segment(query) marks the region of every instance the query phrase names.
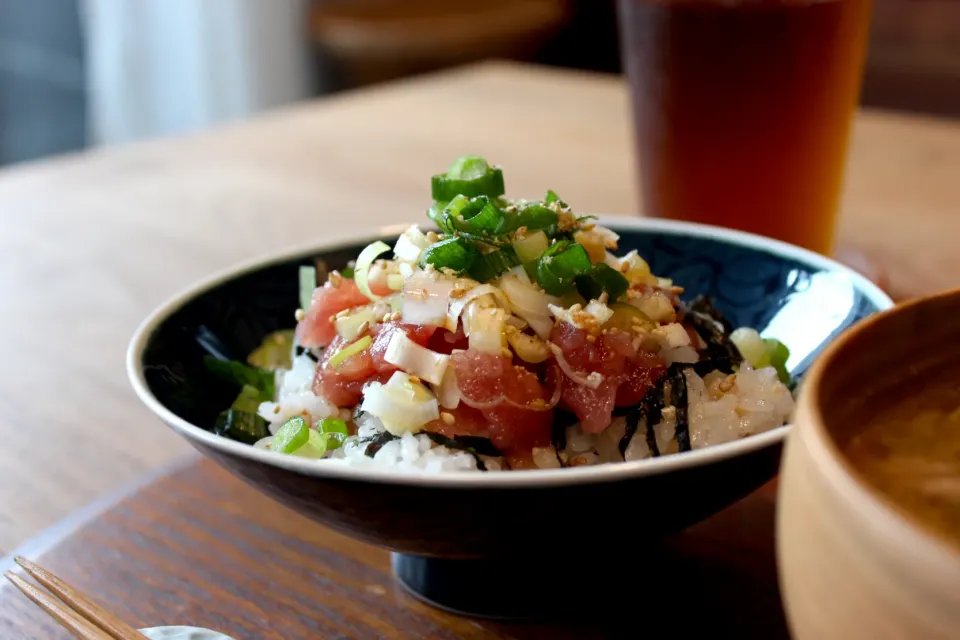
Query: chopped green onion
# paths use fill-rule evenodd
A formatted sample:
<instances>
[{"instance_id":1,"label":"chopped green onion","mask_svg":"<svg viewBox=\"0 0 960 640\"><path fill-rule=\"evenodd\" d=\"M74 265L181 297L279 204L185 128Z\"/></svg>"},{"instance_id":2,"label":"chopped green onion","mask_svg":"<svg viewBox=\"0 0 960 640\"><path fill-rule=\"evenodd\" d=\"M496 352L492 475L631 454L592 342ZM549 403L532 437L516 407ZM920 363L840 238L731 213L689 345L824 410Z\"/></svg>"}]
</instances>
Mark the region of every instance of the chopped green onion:
<instances>
[{"instance_id":1,"label":"chopped green onion","mask_svg":"<svg viewBox=\"0 0 960 640\"><path fill-rule=\"evenodd\" d=\"M221 412L218 416L213 429L215 434L248 444L252 444L269 435L267 421L256 413L232 408Z\"/></svg>"},{"instance_id":2,"label":"chopped green onion","mask_svg":"<svg viewBox=\"0 0 960 640\"><path fill-rule=\"evenodd\" d=\"M328 363L331 368L337 368L344 362L351 357L360 353L372 345L373 341L370 335L366 335L349 345L343 348L331 357Z\"/></svg>"},{"instance_id":3,"label":"chopped green onion","mask_svg":"<svg viewBox=\"0 0 960 640\"><path fill-rule=\"evenodd\" d=\"M251 366L263 369L273 369L288 370L292 368L291 354L293 349L294 335L294 330L285 329L276 331L267 335L256 349L247 356L247 363Z\"/></svg>"},{"instance_id":4,"label":"chopped green onion","mask_svg":"<svg viewBox=\"0 0 960 640\"><path fill-rule=\"evenodd\" d=\"M589 272L591 266L590 257L582 245L566 240L561 240L548 248L538 260L536 270L537 281L546 292L552 295L561 295L573 288L576 277Z\"/></svg>"},{"instance_id":5,"label":"chopped green onion","mask_svg":"<svg viewBox=\"0 0 960 640\"><path fill-rule=\"evenodd\" d=\"M276 452L289 454L295 452L308 442L310 434L310 430L304 418L300 416L296 416L291 418L280 427L270 442L270 450Z\"/></svg>"},{"instance_id":6,"label":"chopped green onion","mask_svg":"<svg viewBox=\"0 0 960 640\"><path fill-rule=\"evenodd\" d=\"M470 200L461 210L458 217L453 220L453 226L460 230L480 234L495 235L501 233L505 223L505 215L483 195Z\"/></svg>"},{"instance_id":7,"label":"chopped green onion","mask_svg":"<svg viewBox=\"0 0 960 640\"><path fill-rule=\"evenodd\" d=\"M771 366L775 369L781 382L787 384L791 378L786 368L786 363L790 354L789 349L781 342L774 338L763 339L756 330L748 327L741 327L730 333L730 340L748 363L755 369Z\"/></svg>"},{"instance_id":8,"label":"chopped green onion","mask_svg":"<svg viewBox=\"0 0 960 640\"><path fill-rule=\"evenodd\" d=\"M524 263L538 259L549 246L549 240L543 230L527 235L522 239L513 241L513 247L519 260Z\"/></svg>"},{"instance_id":9,"label":"chopped green onion","mask_svg":"<svg viewBox=\"0 0 960 640\"><path fill-rule=\"evenodd\" d=\"M740 327L731 332L729 338L744 359L754 368L760 368L764 366L768 363L767 357L768 357L766 345L760 335L755 329L748 327Z\"/></svg>"},{"instance_id":10,"label":"chopped green onion","mask_svg":"<svg viewBox=\"0 0 960 640\"><path fill-rule=\"evenodd\" d=\"M359 337L361 328L368 325L375 323L374 310L373 305L368 305L352 312L337 316L334 321L334 326L338 335L347 341L352 341Z\"/></svg>"},{"instance_id":11,"label":"chopped green onion","mask_svg":"<svg viewBox=\"0 0 960 640\"><path fill-rule=\"evenodd\" d=\"M545 206L534 203L526 206L518 211L514 222L515 228L525 227L528 231L547 229L557 224L558 220L558 215L553 211Z\"/></svg>"},{"instance_id":12,"label":"chopped green onion","mask_svg":"<svg viewBox=\"0 0 960 640\"><path fill-rule=\"evenodd\" d=\"M488 282L497 278L501 275L520 263L514 250L508 247L504 247L484 254L478 254L476 259L469 270L470 277L482 283Z\"/></svg>"},{"instance_id":13,"label":"chopped green onion","mask_svg":"<svg viewBox=\"0 0 960 640\"><path fill-rule=\"evenodd\" d=\"M544 200L544 204L548 205L556 202L562 206L566 206L565 204L553 190L548 190L546 196Z\"/></svg>"},{"instance_id":14,"label":"chopped green onion","mask_svg":"<svg viewBox=\"0 0 960 640\"><path fill-rule=\"evenodd\" d=\"M368 278L369 269L378 256L390 250L390 247L385 243L381 241L376 241L365 248L358 257L356 262L354 279L359 290L368 298L374 301L380 297L373 294L369 287Z\"/></svg>"},{"instance_id":15,"label":"chopped green onion","mask_svg":"<svg viewBox=\"0 0 960 640\"><path fill-rule=\"evenodd\" d=\"M469 197L484 196L495 198L501 196L505 193L503 174L500 169L491 168L486 160L478 156L463 156L455 161L445 174L436 175L432 177L431 184L432 197L437 201L449 201L459 194Z\"/></svg>"},{"instance_id":16,"label":"chopped green onion","mask_svg":"<svg viewBox=\"0 0 960 640\"><path fill-rule=\"evenodd\" d=\"M355 271L353 267L346 267L339 272L342 277L348 279L354 279Z\"/></svg>"},{"instance_id":17,"label":"chopped green onion","mask_svg":"<svg viewBox=\"0 0 960 640\"><path fill-rule=\"evenodd\" d=\"M437 269L450 268L459 275L471 268L477 258L477 249L464 238L452 237L430 245L423 253L420 260L420 266L425 269L428 264Z\"/></svg>"},{"instance_id":18,"label":"chopped green onion","mask_svg":"<svg viewBox=\"0 0 960 640\"><path fill-rule=\"evenodd\" d=\"M623 296L629 287L629 281L618 271L605 263L594 263L588 273L577 277L575 281L577 289L587 300L599 299L603 292L607 293L609 302L615 302Z\"/></svg>"},{"instance_id":19,"label":"chopped green onion","mask_svg":"<svg viewBox=\"0 0 960 640\"><path fill-rule=\"evenodd\" d=\"M306 311L311 307L312 295L317 286L316 268L312 266L301 266L299 270L299 288L300 308Z\"/></svg>"},{"instance_id":20,"label":"chopped green onion","mask_svg":"<svg viewBox=\"0 0 960 640\"><path fill-rule=\"evenodd\" d=\"M766 347L769 362L769 366L772 366L777 371L778 377L782 383L786 384L790 382L791 377L786 368L786 363L790 354L789 350L785 344L774 338L768 338L763 340Z\"/></svg>"},{"instance_id":21,"label":"chopped green onion","mask_svg":"<svg viewBox=\"0 0 960 640\"><path fill-rule=\"evenodd\" d=\"M441 225L440 219L444 210L447 206L449 202L444 201L440 202L436 202L428 209L427 214L428 218L434 222L439 228Z\"/></svg>"},{"instance_id":22,"label":"chopped green onion","mask_svg":"<svg viewBox=\"0 0 960 640\"><path fill-rule=\"evenodd\" d=\"M257 413L260 404L262 399L260 390L250 385L244 385L236 398L229 408L253 413Z\"/></svg>"},{"instance_id":23,"label":"chopped green onion","mask_svg":"<svg viewBox=\"0 0 960 640\"><path fill-rule=\"evenodd\" d=\"M316 428L324 442L326 448L333 449L340 447L345 440L349 433L346 423L342 420L334 418L324 418L317 422Z\"/></svg>"},{"instance_id":24,"label":"chopped green onion","mask_svg":"<svg viewBox=\"0 0 960 640\"><path fill-rule=\"evenodd\" d=\"M204 365L207 369L224 380L234 383L241 387L248 385L260 390L262 399L268 401L273 399L275 380L274 372L246 365L240 362L223 360L208 355L203 358Z\"/></svg>"}]
</instances>

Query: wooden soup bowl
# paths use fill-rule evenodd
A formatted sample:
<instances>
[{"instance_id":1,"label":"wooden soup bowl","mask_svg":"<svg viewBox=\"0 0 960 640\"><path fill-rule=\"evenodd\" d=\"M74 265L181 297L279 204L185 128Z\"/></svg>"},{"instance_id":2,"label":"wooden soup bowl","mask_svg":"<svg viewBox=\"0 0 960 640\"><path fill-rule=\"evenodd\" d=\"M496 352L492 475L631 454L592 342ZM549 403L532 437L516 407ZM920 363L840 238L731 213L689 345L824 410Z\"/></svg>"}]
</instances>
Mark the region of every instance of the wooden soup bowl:
<instances>
[{"instance_id":1,"label":"wooden soup bowl","mask_svg":"<svg viewBox=\"0 0 960 640\"><path fill-rule=\"evenodd\" d=\"M777 519L777 548L782 596L792 634L799 640L839 638L854 640L960 638L960 545L926 526L918 519L874 488L844 451L844 445L866 425L869 417L891 406L934 374L949 375L960 385L960 289L905 303L864 320L833 343L814 364L801 392L795 423L786 443L780 480Z\"/></svg>"}]
</instances>

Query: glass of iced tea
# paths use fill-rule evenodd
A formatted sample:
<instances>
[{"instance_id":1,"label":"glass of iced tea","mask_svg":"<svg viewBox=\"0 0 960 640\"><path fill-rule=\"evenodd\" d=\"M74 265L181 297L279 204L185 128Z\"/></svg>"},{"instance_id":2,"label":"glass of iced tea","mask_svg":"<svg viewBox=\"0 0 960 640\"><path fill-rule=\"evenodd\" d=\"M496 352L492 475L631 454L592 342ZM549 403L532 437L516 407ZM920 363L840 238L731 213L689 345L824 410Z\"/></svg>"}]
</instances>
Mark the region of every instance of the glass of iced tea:
<instances>
[{"instance_id":1,"label":"glass of iced tea","mask_svg":"<svg viewBox=\"0 0 960 640\"><path fill-rule=\"evenodd\" d=\"M832 254L852 116L858 100L869 28L870 0L618 0L623 65L630 85L642 202L645 215L714 224L774 237L827 255Z\"/></svg>"}]
</instances>

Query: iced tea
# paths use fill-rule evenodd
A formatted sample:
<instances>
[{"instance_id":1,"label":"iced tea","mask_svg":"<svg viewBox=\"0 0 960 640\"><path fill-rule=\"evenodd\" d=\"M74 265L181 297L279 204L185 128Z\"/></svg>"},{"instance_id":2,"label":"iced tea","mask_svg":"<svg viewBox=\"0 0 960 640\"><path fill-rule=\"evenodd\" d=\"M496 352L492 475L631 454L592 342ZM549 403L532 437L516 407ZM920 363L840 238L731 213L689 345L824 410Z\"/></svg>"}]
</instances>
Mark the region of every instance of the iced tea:
<instances>
[{"instance_id":1,"label":"iced tea","mask_svg":"<svg viewBox=\"0 0 960 640\"><path fill-rule=\"evenodd\" d=\"M621 44L625 70L630 83L637 153L645 214L715 224L772 236L828 255L832 250L852 113L858 98L869 24L870 0L620 0Z\"/></svg>"}]
</instances>

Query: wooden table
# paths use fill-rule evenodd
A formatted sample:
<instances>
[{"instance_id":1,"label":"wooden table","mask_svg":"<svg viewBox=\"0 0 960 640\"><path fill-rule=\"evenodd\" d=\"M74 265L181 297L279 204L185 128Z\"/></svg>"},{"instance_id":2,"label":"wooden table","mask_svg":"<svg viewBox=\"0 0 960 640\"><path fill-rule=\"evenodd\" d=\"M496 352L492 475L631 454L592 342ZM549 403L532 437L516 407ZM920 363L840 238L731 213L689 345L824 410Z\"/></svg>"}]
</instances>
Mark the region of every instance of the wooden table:
<instances>
[{"instance_id":1,"label":"wooden table","mask_svg":"<svg viewBox=\"0 0 960 640\"><path fill-rule=\"evenodd\" d=\"M137 627L183 624L216 629L239 640L495 639L560 640L642 637L642 628L670 629L672 638L727 636L776 640L788 637L777 590L774 544L774 494L772 485L663 543L639 545L617 556L617 581L630 580L629 606L584 606L575 590L560 605L562 613L534 621L498 622L452 615L416 601L391 577L388 553L321 528L236 480L210 461L181 467L91 512L68 520L26 546L22 552ZM10 585L0 582L0 637L57 640L71 637ZM572 575L583 576L603 545L591 545L557 561L569 564ZM11 567L13 562L0 560L0 572Z\"/></svg>"},{"instance_id":2,"label":"wooden table","mask_svg":"<svg viewBox=\"0 0 960 640\"><path fill-rule=\"evenodd\" d=\"M579 210L630 215L637 211L626 96L621 82L607 77L505 64L488 64L317 101L267 114L254 120L181 139L152 142L20 166L0 173L0 333L5 341L0 367L0 470L0 556L76 508L185 454L187 447L140 405L129 388L123 367L126 342L142 318L168 296L209 273L261 253L391 223L422 220L429 198L429 177L464 152L480 153L506 167L510 194L535 198L554 186ZM954 245L960 229L960 124L871 112L857 118L841 234L878 255L891 271L893 292L906 297L960 284L960 253Z\"/></svg>"}]
</instances>

